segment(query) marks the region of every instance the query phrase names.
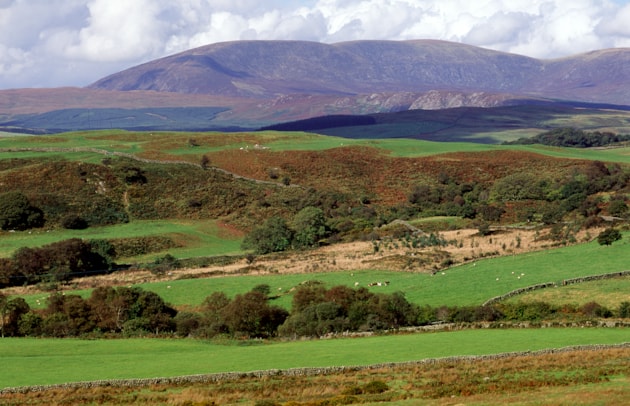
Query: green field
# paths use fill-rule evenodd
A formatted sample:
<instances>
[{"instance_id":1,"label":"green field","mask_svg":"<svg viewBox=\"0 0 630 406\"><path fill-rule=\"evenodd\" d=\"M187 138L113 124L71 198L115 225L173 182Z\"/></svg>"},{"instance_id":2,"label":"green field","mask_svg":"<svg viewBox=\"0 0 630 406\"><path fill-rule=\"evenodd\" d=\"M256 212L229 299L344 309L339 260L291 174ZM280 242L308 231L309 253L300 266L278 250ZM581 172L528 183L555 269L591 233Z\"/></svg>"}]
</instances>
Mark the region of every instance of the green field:
<instances>
[{"instance_id":1,"label":"green field","mask_svg":"<svg viewBox=\"0 0 630 406\"><path fill-rule=\"evenodd\" d=\"M521 301L525 302L542 301L556 305L573 304L580 306L590 302L595 302L610 309L616 309L622 301L630 301L630 276L601 280L584 282L582 283L555 287L557 288L539 290L522 294L509 299L510 302Z\"/></svg>"},{"instance_id":2,"label":"green field","mask_svg":"<svg viewBox=\"0 0 630 406\"><path fill-rule=\"evenodd\" d=\"M364 365L388 362L400 362L458 355L478 355L592 344L611 344L627 342L629 337L627 329L553 329L472 330L329 340L278 342L250 342L225 345L197 340L137 339L104 340L50 339L1 339L0 356L2 363L0 370L0 382L2 387L24 386L107 379L162 377L235 371L246 371L311 367Z\"/></svg>"},{"instance_id":3,"label":"green field","mask_svg":"<svg viewBox=\"0 0 630 406\"><path fill-rule=\"evenodd\" d=\"M0 232L0 257L8 257L15 251L21 247L37 247L71 238L92 239L119 239L152 236L167 236L186 245L182 247L169 250L171 254L179 258L223 255L240 253L241 238L221 234L215 220L194 221L178 220L155 220L151 221L135 221L128 223L102 227L93 227L83 230L68 230L64 229L46 230L35 230L19 232ZM156 253L141 257L134 257L133 260L138 261L146 260L151 261L161 254ZM120 258L121 262L130 258Z\"/></svg>"},{"instance_id":4,"label":"green field","mask_svg":"<svg viewBox=\"0 0 630 406\"><path fill-rule=\"evenodd\" d=\"M455 267L433 275L421 273L380 270L289 275L247 276L172 281L147 284L141 287L156 292L174 305L200 304L203 299L215 290L224 291L230 296L245 292L258 284L267 283L273 292L284 292L306 280L313 279L324 281L327 286L343 285L354 286L357 281L360 286L367 286L370 282L389 281L390 285L370 288L374 292L392 293L401 290L411 302L435 306L446 305L478 305L491 298L525 286L548 282L560 282L565 279L625 270L630 260L630 242L626 239L609 247L604 247L592 243L520 255L495 258ZM278 302L282 305L288 305L290 298L286 296Z\"/></svg>"},{"instance_id":5,"label":"green field","mask_svg":"<svg viewBox=\"0 0 630 406\"><path fill-rule=\"evenodd\" d=\"M556 157L630 163L630 148L590 149L549 147L538 145L495 145L470 142L437 142L402 138L380 139L352 139L301 132L271 132L238 133L130 132L119 130L102 130L87 132L76 132L36 137L13 136L0 137L0 148L95 148L108 151L135 154L156 152L162 154L181 156L184 160L187 156L218 152L223 150L252 147L256 144L263 145L273 152L295 150L322 150L352 145L373 147L381 149L386 153L395 157L418 157L455 152L476 152L502 150L519 150L533 152ZM0 152L0 158L22 157L57 156L67 159L94 162L100 161L102 155L86 152ZM201 145L192 149L187 142L193 137Z\"/></svg>"},{"instance_id":6,"label":"green field","mask_svg":"<svg viewBox=\"0 0 630 406\"><path fill-rule=\"evenodd\" d=\"M560 283L565 279L616 272L628 269L630 261L630 243L627 232L623 240L610 246L600 246L595 242L518 255L486 259L451 268L433 275L417 272L400 272L384 270L365 270L359 271L325 272L314 274L300 274L242 275L196 279L187 279L141 284L142 288L156 292L168 302L176 306L197 306L214 291L221 291L232 297L239 293L245 293L261 283L269 285L272 293L281 296L273 302L289 309L292 297L285 292L307 280L320 280L328 286L343 285L354 287L356 283L364 287L373 282L390 281L389 286L369 287L373 292L392 293L401 290L412 303L436 306L446 305L451 306L478 305L493 297L501 295L516 289L541 283L552 282ZM24 296L28 303L35 308L43 308L47 294L40 293ZM91 295L89 290L75 292L85 297Z\"/></svg>"}]
</instances>

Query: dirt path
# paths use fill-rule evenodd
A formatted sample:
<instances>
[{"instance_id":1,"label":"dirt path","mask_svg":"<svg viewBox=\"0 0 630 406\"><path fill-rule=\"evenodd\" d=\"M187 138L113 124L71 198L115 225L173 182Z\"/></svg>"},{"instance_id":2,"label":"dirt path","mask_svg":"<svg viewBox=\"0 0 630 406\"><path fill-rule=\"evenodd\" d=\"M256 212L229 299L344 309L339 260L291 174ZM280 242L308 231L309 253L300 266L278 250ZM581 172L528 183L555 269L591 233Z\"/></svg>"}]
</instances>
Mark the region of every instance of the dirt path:
<instances>
[{"instance_id":1,"label":"dirt path","mask_svg":"<svg viewBox=\"0 0 630 406\"><path fill-rule=\"evenodd\" d=\"M178 279L184 277L214 277L248 275L309 273L361 270L368 269L385 269L406 272L433 272L444 267L444 258L448 259L454 265L489 257L511 255L540 250L550 247L552 241L542 238L544 231L514 229L496 232L490 235L481 237L476 229L465 229L439 233L445 240L456 242L445 247L416 249L403 247L397 242L382 242L377 253L372 242L358 242L338 244L311 250L285 253L258 257L250 264L245 258L231 265L179 269L160 275L156 275L145 269L119 271L112 274L77 279L61 289L87 289L102 286L124 286L143 283ZM8 288L3 291L7 294L25 294L41 292L37 286ZM597 234L599 230L590 230L590 232L580 232L576 237L578 242L584 242Z\"/></svg>"}]
</instances>

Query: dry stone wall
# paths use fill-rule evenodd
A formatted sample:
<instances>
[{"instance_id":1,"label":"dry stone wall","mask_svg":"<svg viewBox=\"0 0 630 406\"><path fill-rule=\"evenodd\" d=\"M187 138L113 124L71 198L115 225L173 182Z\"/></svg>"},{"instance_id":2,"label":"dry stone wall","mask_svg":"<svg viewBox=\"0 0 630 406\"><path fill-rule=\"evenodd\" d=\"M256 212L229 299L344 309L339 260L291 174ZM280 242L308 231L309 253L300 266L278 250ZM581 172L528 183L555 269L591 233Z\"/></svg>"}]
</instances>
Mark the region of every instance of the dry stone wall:
<instances>
[{"instance_id":1,"label":"dry stone wall","mask_svg":"<svg viewBox=\"0 0 630 406\"><path fill-rule=\"evenodd\" d=\"M361 366L313 367L307 368L275 369L246 372L237 372L191 375L175 377L163 377L140 379L129 379L101 380L50 385L15 387L0 389L0 395L7 393L23 393L44 391L54 389L68 389L89 388L110 386L117 387L144 387L152 385L184 385L196 383L209 383L229 381L233 381L244 378L260 378L276 376L310 376L332 374L338 374L357 371L410 366L435 365L454 363L474 362L492 360L523 356L540 356L575 351L595 351L622 348L630 348L630 342L608 345L585 345L535 351L509 352L489 355L473 356L455 356L439 358L433 358L415 361L383 363Z\"/></svg>"},{"instance_id":2,"label":"dry stone wall","mask_svg":"<svg viewBox=\"0 0 630 406\"><path fill-rule=\"evenodd\" d=\"M533 285L511 291L503 295L497 296L490 299L483 303L482 306L487 306L518 295L531 291L553 287L557 287L560 285L554 281L540 284ZM582 277L563 280L560 284L561 286L597 280L602 280L630 275L630 270L623 271Z\"/></svg>"}]
</instances>

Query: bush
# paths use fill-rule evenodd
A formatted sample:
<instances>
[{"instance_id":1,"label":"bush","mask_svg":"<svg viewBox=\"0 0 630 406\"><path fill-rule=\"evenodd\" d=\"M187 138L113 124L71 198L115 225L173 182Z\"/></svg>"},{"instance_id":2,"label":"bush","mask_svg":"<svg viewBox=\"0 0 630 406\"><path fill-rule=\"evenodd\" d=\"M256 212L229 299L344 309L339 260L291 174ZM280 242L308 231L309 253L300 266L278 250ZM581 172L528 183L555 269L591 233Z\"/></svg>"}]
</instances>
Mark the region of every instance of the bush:
<instances>
[{"instance_id":1,"label":"bush","mask_svg":"<svg viewBox=\"0 0 630 406\"><path fill-rule=\"evenodd\" d=\"M3 230L24 230L43 226L44 222L44 216L42 211L38 208L31 206L27 197L20 192L10 192L0 195L0 228Z\"/></svg>"},{"instance_id":2,"label":"bush","mask_svg":"<svg viewBox=\"0 0 630 406\"><path fill-rule=\"evenodd\" d=\"M586 316L591 317L596 317L607 318L612 316L612 312L607 308L603 306L596 302L588 302L579 308L579 311Z\"/></svg>"},{"instance_id":3,"label":"bush","mask_svg":"<svg viewBox=\"0 0 630 406\"><path fill-rule=\"evenodd\" d=\"M612 228L608 228L603 231L597 236L597 242L601 245L610 245L616 241L621 240L621 233L616 229Z\"/></svg>"},{"instance_id":4,"label":"bush","mask_svg":"<svg viewBox=\"0 0 630 406\"><path fill-rule=\"evenodd\" d=\"M621 233L617 229L609 228L600 233L597 238L598 243L601 245L610 245L615 242L621 239L622 237Z\"/></svg>"},{"instance_id":5,"label":"bush","mask_svg":"<svg viewBox=\"0 0 630 406\"><path fill-rule=\"evenodd\" d=\"M382 393L388 390L390 390L389 389L388 385L384 382L379 380L375 380L368 383L362 386L362 389L363 393L370 394L375 394Z\"/></svg>"},{"instance_id":6,"label":"bush","mask_svg":"<svg viewBox=\"0 0 630 406\"><path fill-rule=\"evenodd\" d=\"M285 220L279 217L272 217L266 221L263 225L252 230L244 239L242 245L243 249L253 249L256 254L266 254L274 252L284 251L290 247L292 239L292 232L289 228Z\"/></svg>"},{"instance_id":7,"label":"bush","mask_svg":"<svg viewBox=\"0 0 630 406\"><path fill-rule=\"evenodd\" d=\"M86 220L81 217L77 215L68 215L61 219L61 223L62 227L66 229L79 230L85 229L89 226Z\"/></svg>"}]
</instances>

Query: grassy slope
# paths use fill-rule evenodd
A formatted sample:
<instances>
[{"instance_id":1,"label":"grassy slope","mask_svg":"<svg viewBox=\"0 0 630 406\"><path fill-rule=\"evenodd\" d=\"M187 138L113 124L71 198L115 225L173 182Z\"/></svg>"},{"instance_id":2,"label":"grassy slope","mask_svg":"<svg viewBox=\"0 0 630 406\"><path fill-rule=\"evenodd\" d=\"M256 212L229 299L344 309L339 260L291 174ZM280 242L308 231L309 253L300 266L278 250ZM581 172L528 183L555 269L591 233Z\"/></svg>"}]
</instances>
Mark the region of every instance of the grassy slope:
<instances>
[{"instance_id":1,"label":"grassy slope","mask_svg":"<svg viewBox=\"0 0 630 406\"><path fill-rule=\"evenodd\" d=\"M76 132L42 137L10 137L0 138L0 148L66 148L87 147L127 153L164 156L176 156L198 163L200 155L216 153L229 149L252 148L256 144L268 147L273 151L307 150L312 151L323 150L353 145L370 146L383 150L386 154L396 157L419 157L454 152L474 152L500 150L515 150L533 152L555 157L597 160L616 162L630 162L630 148L616 148L604 150L548 147L536 145L530 146L508 146L458 142L438 142L409 139L350 139L297 132L280 133L276 132L244 133L200 133L166 132L142 133L114 130L110 131ZM87 157L93 158L103 156L81 153L53 153L69 159L83 160ZM19 157L48 155L52 153L20 152ZM187 146L190 138L196 139L200 146L192 148ZM15 157L17 153L0 153L0 158Z\"/></svg>"},{"instance_id":2,"label":"grassy slope","mask_svg":"<svg viewBox=\"0 0 630 406\"><path fill-rule=\"evenodd\" d=\"M552 289L547 289L535 291L516 296L509 301L522 301L526 302L537 301L542 301L559 305L566 304L571 304L582 305L591 302L596 302L611 309L616 309L622 301L630 301L630 276L611 279L585 282L584 283L562 286Z\"/></svg>"},{"instance_id":3,"label":"grassy slope","mask_svg":"<svg viewBox=\"0 0 630 406\"><path fill-rule=\"evenodd\" d=\"M278 342L247 346L237 345L224 345L196 340L134 339L108 340L3 339L0 354L3 364L0 373L1 386L6 387L104 379L134 378L185 375L234 371L247 371L301 367L364 365L387 362L399 362L457 355L477 355L591 344L613 344L627 341L628 335L625 329L517 329L513 330L477 330L330 340Z\"/></svg>"},{"instance_id":4,"label":"grassy slope","mask_svg":"<svg viewBox=\"0 0 630 406\"><path fill-rule=\"evenodd\" d=\"M272 293L281 294L307 280L321 280L328 286L343 285L353 287L357 281L361 287L373 282L390 281L389 286L371 287L371 291L386 293L402 291L410 301L421 305L428 304L433 306L478 305L489 299L523 287L546 282L560 282L564 279L607 273L625 270L630 260L630 243L627 233L623 240L610 246L601 246L594 242L590 243L513 256L509 256L482 260L452 268L434 275L424 273L402 272L383 270L328 272L313 274L265 275L257 276L247 275L166 281L142 284L142 288L156 292L168 302L177 306L197 306L214 291L221 291L231 296L245 292L260 284L269 284ZM28 303L35 308L44 306L47 294L40 293L24 296ZM291 300L291 295L283 295L273 303L289 309ZM90 295L89 289L75 292L85 297ZM618 307L619 301L612 308Z\"/></svg>"},{"instance_id":5,"label":"grassy slope","mask_svg":"<svg viewBox=\"0 0 630 406\"><path fill-rule=\"evenodd\" d=\"M0 234L0 257L7 257L20 247L36 247L71 238L94 239L116 239L146 236L169 236L176 240L181 239L186 240L186 247L169 250L174 256L181 257L224 255L239 252L241 239L220 234L216 222L212 220L196 221L175 220L171 221L154 220L156 221L134 221L129 223L103 227L94 227L83 230L38 230ZM153 258L159 254L153 254L147 258ZM133 260L143 260L137 257ZM119 260L124 261L125 257Z\"/></svg>"}]
</instances>

